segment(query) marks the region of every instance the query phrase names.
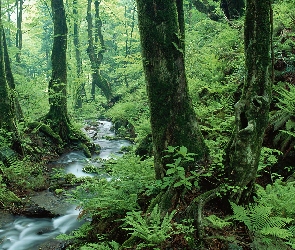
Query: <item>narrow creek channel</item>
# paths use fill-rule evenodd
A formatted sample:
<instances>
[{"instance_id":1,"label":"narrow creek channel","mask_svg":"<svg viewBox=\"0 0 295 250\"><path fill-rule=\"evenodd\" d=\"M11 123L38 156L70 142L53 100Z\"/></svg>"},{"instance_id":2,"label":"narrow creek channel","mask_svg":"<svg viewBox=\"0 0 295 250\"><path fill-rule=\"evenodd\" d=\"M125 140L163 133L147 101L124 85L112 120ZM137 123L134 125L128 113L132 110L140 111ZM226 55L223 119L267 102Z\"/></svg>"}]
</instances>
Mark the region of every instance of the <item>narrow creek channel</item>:
<instances>
[{"instance_id":1,"label":"narrow creek channel","mask_svg":"<svg viewBox=\"0 0 295 250\"><path fill-rule=\"evenodd\" d=\"M53 240L58 235L64 233L69 233L83 223L77 219L79 212L72 205L68 204L67 207L63 207L64 211L63 215L52 219L48 218L30 218L22 216L10 216L5 223L0 221L0 250L34 250L41 249L40 244ZM115 133L111 131L112 123L108 121L98 121L97 123L85 126L85 132L92 138L94 143L100 145L101 150L99 155L95 155L92 157L99 157L103 159L107 159L111 157L111 155L120 155L120 149L124 146L131 146L130 142L126 140L109 140L114 137ZM76 151L62 155L54 164L58 167L63 167L67 173L72 173L79 177L88 175L92 175L83 172L82 170L85 165L92 163L98 167L100 166L95 161L86 158L82 152ZM106 174L101 178L110 178Z\"/></svg>"}]
</instances>

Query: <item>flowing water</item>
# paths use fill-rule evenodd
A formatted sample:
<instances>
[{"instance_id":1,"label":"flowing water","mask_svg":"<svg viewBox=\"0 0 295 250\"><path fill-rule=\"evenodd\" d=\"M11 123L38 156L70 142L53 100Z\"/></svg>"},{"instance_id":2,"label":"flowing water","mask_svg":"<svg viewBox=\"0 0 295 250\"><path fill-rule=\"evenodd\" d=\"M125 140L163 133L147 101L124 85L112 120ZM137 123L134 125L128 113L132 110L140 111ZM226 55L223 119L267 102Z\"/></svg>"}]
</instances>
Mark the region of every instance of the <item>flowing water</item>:
<instances>
[{"instance_id":1,"label":"flowing water","mask_svg":"<svg viewBox=\"0 0 295 250\"><path fill-rule=\"evenodd\" d=\"M62 233L68 233L82 224L84 222L77 219L79 213L80 212L73 207L69 207L68 211L62 216L53 219L47 218L29 218L22 216L14 217L14 221L6 224L0 230L0 250L36 250L41 248L37 247L42 243L50 240ZM103 159L107 159L114 155L121 155L120 150L122 146L128 146L132 144L126 140L108 140L107 138L115 136L114 132L111 131L112 123L107 121L99 121L98 124L90 126L90 125L85 128L86 133L93 139L94 143L101 145L101 152L98 156ZM62 155L56 164L65 168L67 173L72 173L79 177L88 175L93 176L93 174L87 174L82 171L83 167L89 164L100 166L96 162L86 158L82 152L76 151Z\"/></svg>"}]
</instances>

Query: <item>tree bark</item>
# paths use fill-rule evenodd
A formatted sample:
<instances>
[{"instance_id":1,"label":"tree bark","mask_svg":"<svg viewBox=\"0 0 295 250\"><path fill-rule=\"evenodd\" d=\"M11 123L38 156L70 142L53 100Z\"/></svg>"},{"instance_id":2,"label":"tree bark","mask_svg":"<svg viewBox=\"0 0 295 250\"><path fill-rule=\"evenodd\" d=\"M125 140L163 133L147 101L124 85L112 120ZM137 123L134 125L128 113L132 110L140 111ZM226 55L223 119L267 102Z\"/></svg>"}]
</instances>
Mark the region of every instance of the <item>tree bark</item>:
<instances>
[{"instance_id":1,"label":"tree bark","mask_svg":"<svg viewBox=\"0 0 295 250\"><path fill-rule=\"evenodd\" d=\"M79 0L73 0L73 7L74 25L73 30L74 28L74 38L73 40L75 48L76 65L77 71L78 84L79 84L77 89L76 91L75 104L75 108L77 109L82 108L83 103L83 99L86 97L85 84L84 80L81 79L82 69L82 62L80 46L79 31L78 11L77 9L78 1Z\"/></svg>"},{"instance_id":2,"label":"tree bark","mask_svg":"<svg viewBox=\"0 0 295 250\"><path fill-rule=\"evenodd\" d=\"M147 84L147 88L151 118L150 118L154 148L154 155L156 178L160 179L164 177L166 170L166 165L169 160L163 157L168 146L183 146L187 147L188 151L197 154L197 160L202 160L206 157L207 149L200 131L188 91L184 62L184 35L183 0L137 0L138 15L142 49L143 64Z\"/></svg>"},{"instance_id":3,"label":"tree bark","mask_svg":"<svg viewBox=\"0 0 295 250\"><path fill-rule=\"evenodd\" d=\"M16 40L16 46L18 49L18 53L16 55L16 62L19 63L21 62L21 58L22 40L22 23L23 5L23 0L16 0L17 14L17 23Z\"/></svg>"},{"instance_id":4,"label":"tree bark","mask_svg":"<svg viewBox=\"0 0 295 250\"><path fill-rule=\"evenodd\" d=\"M95 27L93 27L93 21L91 8L92 0L88 0L87 11L88 35L88 45L87 52L91 63L92 71L92 88L91 92L93 100L95 99L95 88L96 86L100 88L107 99L110 100L112 96L111 89L107 81L101 76L100 71L100 66L103 59L103 55L105 51L105 46L103 37L101 29L102 25L102 22L100 18L99 9L100 1L96 0L94 1L95 9ZM92 33L94 29L94 34ZM99 46L97 46L100 45L100 49Z\"/></svg>"},{"instance_id":5,"label":"tree bark","mask_svg":"<svg viewBox=\"0 0 295 250\"><path fill-rule=\"evenodd\" d=\"M53 43L51 60L52 64L52 75L51 79L49 83L49 102L50 108L48 113L45 118L46 122L50 124L51 128L60 136L62 140L67 142L71 138L69 138L71 129L70 128L70 123L67 111L67 72L66 61L67 39L67 28L65 12L63 0L51 0L51 4L53 16L54 30L54 36Z\"/></svg>"},{"instance_id":6,"label":"tree bark","mask_svg":"<svg viewBox=\"0 0 295 250\"><path fill-rule=\"evenodd\" d=\"M16 118L13 102L6 76L5 54L4 51L4 31L2 23L2 18L0 14L0 97L0 128L6 131L11 133L12 141L12 148L17 150L17 152L22 154L22 150L17 127ZM1 0L0 2L0 12L1 14Z\"/></svg>"},{"instance_id":7,"label":"tree bark","mask_svg":"<svg viewBox=\"0 0 295 250\"><path fill-rule=\"evenodd\" d=\"M3 30L3 43L4 59L6 78L7 82L11 92L11 96L13 105L13 109L14 109L17 120L19 121L23 120L23 113L17 97L17 93L16 92L14 79L11 68L7 45L5 33Z\"/></svg>"},{"instance_id":8,"label":"tree bark","mask_svg":"<svg viewBox=\"0 0 295 250\"><path fill-rule=\"evenodd\" d=\"M269 110L271 99L271 95L272 81L270 76L271 66L270 50L271 48L271 0L248 0L246 8L245 29L245 59L246 73L244 86L241 98L235 105L235 129L228 145L225 166L226 175L232 186L240 187L238 192L231 192L230 197L234 202L247 202L252 192L253 185L256 178L257 171L264 134L268 122Z\"/></svg>"}]
</instances>

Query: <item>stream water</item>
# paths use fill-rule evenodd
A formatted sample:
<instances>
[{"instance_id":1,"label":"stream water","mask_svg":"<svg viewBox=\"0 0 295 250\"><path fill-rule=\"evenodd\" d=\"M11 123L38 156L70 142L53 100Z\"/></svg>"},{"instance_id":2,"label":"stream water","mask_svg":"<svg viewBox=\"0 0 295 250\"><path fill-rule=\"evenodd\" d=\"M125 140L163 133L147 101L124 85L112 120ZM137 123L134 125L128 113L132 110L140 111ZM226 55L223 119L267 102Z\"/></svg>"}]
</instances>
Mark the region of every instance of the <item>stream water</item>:
<instances>
[{"instance_id":1,"label":"stream water","mask_svg":"<svg viewBox=\"0 0 295 250\"><path fill-rule=\"evenodd\" d=\"M79 212L73 207L69 207L64 215L52 219L48 218L30 218L22 216L14 217L14 221L8 223L0 228L0 250L38 250L40 244L54 238L61 233L68 233L83 223L82 221L77 220ZM111 132L112 123L107 121L98 121L98 123L94 125L87 125L85 128L85 132L93 139L94 143L99 144L101 148L100 154L93 157L99 157L103 159L107 159L113 155L119 155L121 147L132 145L128 140L113 140L107 139L116 136L112 130ZM91 174L84 173L82 170L84 166L90 163L100 165L91 159L87 159L82 152L76 151L62 155L56 163L59 166L64 167L67 173L72 173L79 177Z\"/></svg>"}]
</instances>

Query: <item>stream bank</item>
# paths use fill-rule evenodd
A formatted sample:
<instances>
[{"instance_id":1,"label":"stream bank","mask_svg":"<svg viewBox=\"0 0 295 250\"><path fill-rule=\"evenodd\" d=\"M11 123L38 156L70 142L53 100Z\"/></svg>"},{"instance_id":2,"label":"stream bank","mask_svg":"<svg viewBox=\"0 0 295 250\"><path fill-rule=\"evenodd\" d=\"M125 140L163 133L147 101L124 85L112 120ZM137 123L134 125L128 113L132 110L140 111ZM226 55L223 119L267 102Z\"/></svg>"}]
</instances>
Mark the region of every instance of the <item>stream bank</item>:
<instances>
[{"instance_id":1,"label":"stream bank","mask_svg":"<svg viewBox=\"0 0 295 250\"><path fill-rule=\"evenodd\" d=\"M5 212L1 214L0 225L0 249L7 250L34 250L40 249L44 250L55 249L62 249L64 242L53 240L56 236L62 233L67 233L76 228L84 222L76 220L80 211L76 210L74 206L66 202L66 198L63 193L57 195L53 190L44 190L46 191L36 192L25 202L31 206L23 211L29 211L27 216L14 216ZM85 131L92 139L94 144L99 145L101 149L100 154L95 154L89 159L80 151L74 151L61 155L58 160L49 164L51 169L55 168L64 169L66 173L75 175L77 177L93 176L93 174L86 173L81 170L86 166L92 165L99 169L101 173L100 178L108 178L103 172L102 164L96 160L98 157L102 159L108 159L114 155L122 155L121 148L131 146L130 142L126 140L115 140L115 134L111 129L113 124L108 121L99 121L85 127Z\"/></svg>"}]
</instances>

